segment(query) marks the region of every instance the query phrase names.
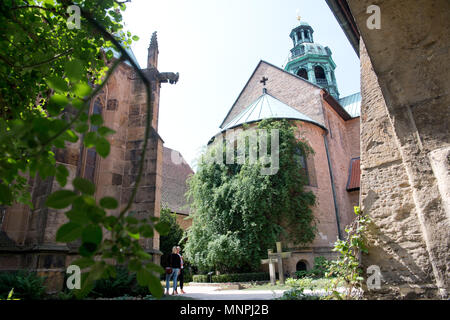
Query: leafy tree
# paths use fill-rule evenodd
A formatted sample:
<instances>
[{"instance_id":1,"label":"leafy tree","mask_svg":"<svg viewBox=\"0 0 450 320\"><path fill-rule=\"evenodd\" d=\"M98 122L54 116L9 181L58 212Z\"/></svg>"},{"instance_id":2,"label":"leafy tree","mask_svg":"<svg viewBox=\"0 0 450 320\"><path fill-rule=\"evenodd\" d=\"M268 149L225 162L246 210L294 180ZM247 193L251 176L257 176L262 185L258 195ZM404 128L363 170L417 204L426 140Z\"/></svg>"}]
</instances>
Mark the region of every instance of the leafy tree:
<instances>
[{"instance_id":1,"label":"leafy tree","mask_svg":"<svg viewBox=\"0 0 450 320\"><path fill-rule=\"evenodd\" d=\"M189 181L188 195L193 209L193 223L187 234L188 240L185 250L187 258L202 271L218 270L224 273L235 272L247 272L257 270L260 265L260 259L267 255L267 248L272 248L277 240L282 239L298 244L306 244L314 239L316 228L311 206L315 205L315 197L312 192L303 190L308 180L300 166L301 162L299 156L305 156L314 151L302 140L296 139L294 129L287 120L266 120L259 123L257 128L269 130L279 129L279 171L273 175L261 175L262 165L261 158L253 165L248 159L242 164L224 164L212 160L220 151L225 155L225 147L219 144L210 148L199 162L198 171ZM247 139L246 152L248 156L250 144Z\"/></svg>"},{"instance_id":2,"label":"leafy tree","mask_svg":"<svg viewBox=\"0 0 450 320\"><path fill-rule=\"evenodd\" d=\"M108 156L110 149L108 138L114 131L104 125L101 115L88 116L87 112L91 101L101 90L120 62L128 60L145 85L147 98L147 123L138 177L129 201L118 215L108 214L108 210L116 210L119 201L109 196L98 201L94 198L95 186L88 180L77 178L73 181L74 190L63 189L55 192L49 196L46 203L48 207L56 209L70 209L65 213L70 221L58 230L56 240L60 242L71 242L81 238L79 253L82 257L74 263L85 269L82 279L82 289L75 291L79 298L85 296L93 286L94 281L102 277L115 276L115 268L108 262L112 260L120 264L127 263L130 271L137 272L137 279L140 285L148 286L154 295L163 295L159 279L154 273L164 273L163 269L149 261L151 256L144 251L139 242L140 238L153 237L155 227L160 234L167 232L167 226L154 218L138 220L129 213L141 178L149 134L152 114L150 83L124 49L138 38L123 30L121 11L126 9L124 1L107 0L95 1L81 0L77 1L57 0L3 0L0 4L0 24L2 28L0 40L0 205L8 206L20 201L31 206L28 180L37 176L44 179L54 176L62 188L66 186L69 172L63 165L56 166L55 151L83 137L83 143L86 148L94 148L103 159ZM72 5L79 9L80 28L69 28L67 22L72 15L77 13ZM97 126L98 130L89 132L89 126ZM105 228L110 235L107 239L103 232ZM113 49L119 54L119 58L114 58Z\"/></svg>"},{"instance_id":3,"label":"leafy tree","mask_svg":"<svg viewBox=\"0 0 450 320\"><path fill-rule=\"evenodd\" d=\"M167 257L171 254L173 246L178 246L183 247L180 243L182 239L183 235L183 231L176 221L176 214L171 212L169 208L162 208L160 215L160 221L166 223L169 227L169 232L165 235L160 237L160 249L163 253L163 256L161 258L161 265L166 266L168 265L167 261Z\"/></svg>"}]
</instances>

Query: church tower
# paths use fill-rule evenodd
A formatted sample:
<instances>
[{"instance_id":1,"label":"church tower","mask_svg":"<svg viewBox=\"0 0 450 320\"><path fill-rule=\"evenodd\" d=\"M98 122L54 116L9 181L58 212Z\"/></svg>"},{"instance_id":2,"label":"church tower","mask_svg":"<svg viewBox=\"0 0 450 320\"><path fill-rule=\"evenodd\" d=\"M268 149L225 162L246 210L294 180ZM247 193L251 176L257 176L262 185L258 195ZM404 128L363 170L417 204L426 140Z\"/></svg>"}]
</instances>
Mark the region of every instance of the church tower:
<instances>
[{"instance_id":1,"label":"church tower","mask_svg":"<svg viewBox=\"0 0 450 320\"><path fill-rule=\"evenodd\" d=\"M332 54L330 48L314 42L313 34L314 32L313 28L306 22L300 22L300 24L291 31L290 36L293 42L293 47L290 51L291 53L288 62L285 67L285 70L301 77L327 90L335 99L339 100L339 94L336 80L334 72L336 66L331 56Z\"/></svg>"}]
</instances>

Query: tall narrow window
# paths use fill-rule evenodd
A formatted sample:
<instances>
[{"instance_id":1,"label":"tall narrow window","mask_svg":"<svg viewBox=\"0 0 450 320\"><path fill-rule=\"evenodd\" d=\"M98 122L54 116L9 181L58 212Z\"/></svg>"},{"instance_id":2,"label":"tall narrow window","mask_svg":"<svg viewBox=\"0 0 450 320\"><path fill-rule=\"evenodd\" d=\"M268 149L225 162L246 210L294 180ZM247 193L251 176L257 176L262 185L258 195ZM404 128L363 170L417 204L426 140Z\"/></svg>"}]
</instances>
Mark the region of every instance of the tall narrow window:
<instances>
[{"instance_id":1,"label":"tall narrow window","mask_svg":"<svg viewBox=\"0 0 450 320\"><path fill-rule=\"evenodd\" d=\"M316 66L314 69L315 75L316 80L318 85L323 86L329 85L326 78L324 69L320 66Z\"/></svg>"},{"instance_id":2,"label":"tall narrow window","mask_svg":"<svg viewBox=\"0 0 450 320\"><path fill-rule=\"evenodd\" d=\"M309 185L309 181L307 164L305 156L302 150L300 149L296 149L294 156L294 160L297 164L299 167L299 169L302 174L305 178L306 180L306 184Z\"/></svg>"},{"instance_id":3,"label":"tall narrow window","mask_svg":"<svg viewBox=\"0 0 450 320\"><path fill-rule=\"evenodd\" d=\"M89 180L94 183L95 183L95 171L97 160L97 153L94 148L90 148L86 150L85 163L84 173L83 177ZM99 98L94 103L92 114L100 114L101 116L102 110L102 106ZM97 126L92 125L90 129L90 132L94 132L98 130Z\"/></svg>"}]
</instances>

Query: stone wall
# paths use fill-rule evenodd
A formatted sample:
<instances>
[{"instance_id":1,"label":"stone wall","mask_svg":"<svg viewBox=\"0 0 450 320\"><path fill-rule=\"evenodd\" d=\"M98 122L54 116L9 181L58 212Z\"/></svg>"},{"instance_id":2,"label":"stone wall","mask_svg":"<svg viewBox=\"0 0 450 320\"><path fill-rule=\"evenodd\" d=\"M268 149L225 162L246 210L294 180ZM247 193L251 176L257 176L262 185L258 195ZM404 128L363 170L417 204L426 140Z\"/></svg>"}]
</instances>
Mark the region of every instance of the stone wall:
<instances>
[{"instance_id":1,"label":"stone wall","mask_svg":"<svg viewBox=\"0 0 450 320\"><path fill-rule=\"evenodd\" d=\"M432 269L422 232L422 227L418 218L410 184L386 106L376 75L373 70L371 62L363 43L361 41L361 85L362 89L361 132L361 210L370 216L373 222L369 230L369 254L362 257L363 266L377 265L381 268L382 280L382 289L373 297L392 298L398 298L409 293L407 283L417 288L417 292L424 291L429 286L433 286Z\"/></svg>"},{"instance_id":2,"label":"stone wall","mask_svg":"<svg viewBox=\"0 0 450 320\"><path fill-rule=\"evenodd\" d=\"M450 81L450 58L448 44L450 40L450 2L443 0L419 0L412 3L405 0L392 1L382 0L376 2L381 11L381 29L367 29L367 7L373 3L368 0L349 0L348 2L364 43L361 50L363 99L368 105L363 104L362 149L367 149L367 161L363 160L362 185L366 184L363 199L367 213L374 216L375 223L384 230L373 241L391 241L390 251L383 257L374 258L385 271L385 288L395 284L390 291L399 296L426 296L427 292L442 297L448 296L450 264L449 254L450 242L450 211L446 200L448 184L448 154L450 147L450 133L448 124L450 100L448 85ZM385 103L383 107L377 106L378 100L375 96L383 97ZM366 256L363 261L369 264L372 258ZM381 254L376 252L369 255L374 257ZM396 216L399 222L390 221ZM383 139L385 135L393 138ZM379 111L370 111L377 107Z\"/></svg>"}]
</instances>

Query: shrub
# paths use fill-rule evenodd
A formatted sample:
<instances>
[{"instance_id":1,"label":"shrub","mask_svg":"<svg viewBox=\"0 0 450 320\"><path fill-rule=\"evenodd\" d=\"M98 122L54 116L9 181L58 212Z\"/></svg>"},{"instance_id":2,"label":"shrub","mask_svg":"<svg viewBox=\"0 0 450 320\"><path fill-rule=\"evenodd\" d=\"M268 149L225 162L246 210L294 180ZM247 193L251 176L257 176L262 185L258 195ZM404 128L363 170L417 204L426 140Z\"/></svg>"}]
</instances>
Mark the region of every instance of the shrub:
<instances>
[{"instance_id":1,"label":"shrub","mask_svg":"<svg viewBox=\"0 0 450 320\"><path fill-rule=\"evenodd\" d=\"M129 295L130 296L145 296L150 294L149 289L146 287L139 286L137 282L136 275L135 273L129 273L127 269L121 266L116 266L116 278L110 278L102 279L95 281L94 287L88 296L95 298L109 298Z\"/></svg>"},{"instance_id":2,"label":"shrub","mask_svg":"<svg viewBox=\"0 0 450 320\"><path fill-rule=\"evenodd\" d=\"M230 274L212 275L212 282L220 283L229 282L241 282L260 281L264 281L269 280L269 273L260 272L258 273L250 273ZM209 282L210 280L209 275L193 275L193 282Z\"/></svg>"},{"instance_id":3,"label":"shrub","mask_svg":"<svg viewBox=\"0 0 450 320\"><path fill-rule=\"evenodd\" d=\"M42 277L33 272L23 270L19 271L9 272L4 272L0 273L0 299L6 299L11 290L14 289L14 298L23 299L27 300L30 299L35 300L44 299L46 295L44 283L46 277Z\"/></svg>"},{"instance_id":4,"label":"shrub","mask_svg":"<svg viewBox=\"0 0 450 320\"><path fill-rule=\"evenodd\" d=\"M296 274L298 278L302 278L306 277L311 278L321 278L325 277L328 272L329 274L330 265L330 261L328 261L325 257L321 256L317 257L315 257L314 261L314 265L312 269L307 271L297 271Z\"/></svg>"},{"instance_id":5,"label":"shrub","mask_svg":"<svg viewBox=\"0 0 450 320\"><path fill-rule=\"evenodd\" d=\"M304 293L304 288L294 288L284 292L282 297L281 297L276 300L320 300L320 297L316 295L309 295Z\"/></svg>"},{"instance_id":6,"label":"shrub","mask_svg":"<svg viewBox=\"0 0 450 320\"><path fill-rule=\"evenodd\" d=\"M193 275L193 282L200 282L202 283L209 282L209 276L207 275Z\"/></svg>"}]
</instances>

